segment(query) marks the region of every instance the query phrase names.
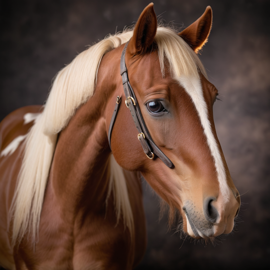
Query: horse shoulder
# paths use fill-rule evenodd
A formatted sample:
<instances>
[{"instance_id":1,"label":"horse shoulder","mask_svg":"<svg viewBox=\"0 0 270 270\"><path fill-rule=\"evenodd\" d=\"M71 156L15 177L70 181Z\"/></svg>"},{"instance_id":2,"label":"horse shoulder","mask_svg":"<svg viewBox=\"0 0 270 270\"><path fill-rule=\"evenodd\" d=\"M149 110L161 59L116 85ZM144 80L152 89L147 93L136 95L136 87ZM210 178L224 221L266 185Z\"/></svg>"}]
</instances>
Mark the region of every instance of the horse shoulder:
<instances>
[{"instance_id":1,"label":"horse shoulder","mask_svg":"<svg viewBox=\"0 0 270 270\"><path fill-rule=\"evenodd\" d=\"M73 261L74 269L80 269L80 266L87 265L92 269L131 269L139 263L143 257L146 247L146 226L143 205L141 179L139 172L132 172L124 170L124 174L126 181L128 193L133 215L134 223L134 235L130 236L128 229L123 224L122 219L117 223L114 210L114 201L113 196L109 197L106 208L101 211L100 215L89 215L83 219L86 226L73 229L75 238Z\"/></svg>"}]
</instances>

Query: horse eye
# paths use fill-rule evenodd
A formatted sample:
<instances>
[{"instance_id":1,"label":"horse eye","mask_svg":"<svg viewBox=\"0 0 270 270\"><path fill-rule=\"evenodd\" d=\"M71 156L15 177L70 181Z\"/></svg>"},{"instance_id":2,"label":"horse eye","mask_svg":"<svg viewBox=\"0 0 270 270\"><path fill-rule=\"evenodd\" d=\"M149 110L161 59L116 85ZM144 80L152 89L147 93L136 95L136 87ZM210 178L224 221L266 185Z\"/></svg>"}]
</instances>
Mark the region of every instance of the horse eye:
<instances>
[{"instance_id":1,"label":"horse eye","mask_svg":"<svg viewBox=\"0 0 270 270\"><path fill-rule=\"evenodd\" d=\"M155 114L166 111L166 110L162 104L161 101L156 100L152 100L154 101L151 101L146 104L147 108L150 113L155 113Z\"/></svg>"}]
</instances>

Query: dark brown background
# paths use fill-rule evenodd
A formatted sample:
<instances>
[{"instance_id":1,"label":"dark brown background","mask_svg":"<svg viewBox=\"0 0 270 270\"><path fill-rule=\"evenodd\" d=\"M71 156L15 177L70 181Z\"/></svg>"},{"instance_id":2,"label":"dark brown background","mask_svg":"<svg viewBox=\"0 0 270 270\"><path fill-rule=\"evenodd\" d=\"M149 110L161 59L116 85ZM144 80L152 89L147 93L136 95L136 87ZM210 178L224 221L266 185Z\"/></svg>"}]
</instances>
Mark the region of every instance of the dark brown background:
<instances>
[{"instance_id":1,"label":"dark brown background","mask_svg":"<svg viewBox=\"0 0 270 270\"><path fill-rule=\"evenodd\" d=\"M270 62L270 39L269 35L270 15L270 1L253 1L237 0L233 1L195 0L159 0L155 2L155 13L163 18L167 23L172 22L178 27L187 26L199 17L204 11L207 5L211 5L214 12L214 22L209 41L202 53L201 58L208 72L209 77L219 90L222 101L215 104L215 117L217 130L233 179L242 196L242 208L233 233L217 241L215 246L185 241L176 233L167 230L166 217L158 223L159 201L152 191L145 185L145 194L144 201L146 213L148 233L148 246L144 259L136 269L270 269L270 197L269 168L270 158L269 144L270 134ZM84 0L40 1L27 0L13 1L1 1L0 22L1 39L0 44L0 120L18 107L34 104L44 104L53 78L59 70L67 64L80 52L90 45L102 39L107 35L135 22L148 1L137 0L129 1L88 1Z\"/></svg>"}]
</instances>

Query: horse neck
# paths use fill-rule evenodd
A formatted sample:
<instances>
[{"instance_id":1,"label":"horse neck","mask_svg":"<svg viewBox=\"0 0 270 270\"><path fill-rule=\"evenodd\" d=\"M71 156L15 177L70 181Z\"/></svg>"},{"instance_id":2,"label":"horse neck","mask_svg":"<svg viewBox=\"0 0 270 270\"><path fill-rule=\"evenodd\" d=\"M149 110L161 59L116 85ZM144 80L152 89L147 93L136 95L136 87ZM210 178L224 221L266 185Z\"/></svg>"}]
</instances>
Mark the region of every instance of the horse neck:
<instances>
[{"instance_id":1,"label":"horse neck","mask_svg":"<svg viewBox=\"0 0 270 270\"><path fill-rule=\"evenodd\" d=\"M56 148L49 178L49 185L52 189L59 202L63 207L67 207L68 211L74 210L77 211L78 207L95 207L99 205L103 205L106 200L110 178L110 170L109 157L111 153L108 142L105 114L107 103L115 89L115 84L112 80L112 69L110 61L103 59L100 66L99 71L96 89L94 95L90 98L88 102L80 107L70 121L67 127L60 133Z\"/></svg>"},{"instance_id":2,"label":"horse neck","mask_svg":"<svg viewBox=\"0 0 270 270\"><path fill-rule=\"evenodd\" d=\"M84 113L86 105L78 111L69 124L60 134L57 144L50 174L49 181L52 185L56 197L60 204L67 207L71 210L73 207L77 207L86 200L87 201L104 199L105 193L104 187L106 187L109 179L108 170L108 159L110 151L105 142L107 138L102 118L92 120L92 122L88 125L85 124Z\"/></svg>"}]
</instances>

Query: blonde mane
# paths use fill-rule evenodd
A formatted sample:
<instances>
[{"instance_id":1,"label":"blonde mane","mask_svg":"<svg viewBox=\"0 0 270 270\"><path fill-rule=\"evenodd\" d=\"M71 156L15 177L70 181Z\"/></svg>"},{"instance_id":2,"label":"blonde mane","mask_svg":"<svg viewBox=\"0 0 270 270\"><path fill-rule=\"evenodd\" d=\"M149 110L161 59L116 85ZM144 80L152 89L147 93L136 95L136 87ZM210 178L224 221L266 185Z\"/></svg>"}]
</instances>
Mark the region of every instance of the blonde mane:
<instances>
[{"instance_id":1,"label":"blonde mane","mask_svg":"<svg viewBox=\"0 0 270 270\"><path fill-rule=\"evenodd\" d=\"M25 149L23 161L10 213L10 220L13 220L13 230L12 243L20 242L23 236L30 231L34 244L38 235L39 223L48 176L56 144L57 134L67 125L78 107L89 99L93 95L95 87L97 75L100 63L105 53L125 43L132 37L133 31L128 30L108 37L79 54L72 62L59 72L54 82L43 112L36 120L35 124L27 136L25 143ZM157 33L155 38L158 48L158 53L162 74L164 74L164 63L166 58L170 65L172 74L178 77L180 73L185 76L194 76L198 78L198 69L206 76L205 71L198 57L186 43L171 29L163 27L158 27ZM122 217L126 225L132 234L133 230L133 216L128 196L126 184L121 168L112 157L110 161L111 167L111 180L108 190L108 194L113 191L115 200L115 208L118 220Z\"/></svg>"}]
</instances>

